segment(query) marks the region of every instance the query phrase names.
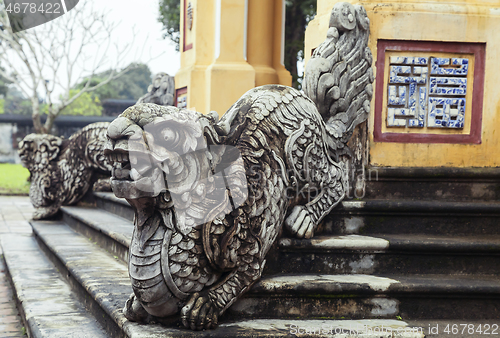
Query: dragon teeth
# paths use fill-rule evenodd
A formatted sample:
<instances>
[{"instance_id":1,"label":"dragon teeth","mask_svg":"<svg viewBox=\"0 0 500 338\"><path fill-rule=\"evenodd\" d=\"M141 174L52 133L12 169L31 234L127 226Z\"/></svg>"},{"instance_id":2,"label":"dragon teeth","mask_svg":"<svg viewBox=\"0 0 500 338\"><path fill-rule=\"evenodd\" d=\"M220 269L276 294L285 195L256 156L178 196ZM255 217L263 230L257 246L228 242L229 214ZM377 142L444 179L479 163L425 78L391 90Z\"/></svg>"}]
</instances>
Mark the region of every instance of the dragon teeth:
<instances>
[{"instance_id":1,"label":"dragon teeth","mask_svg":"<svg viewBox=\"0 0 500 338\"><path fill-rule=\"evenodd\" d=\"M138 171L134 168L133 167L130 171L130 177L135 181L139 180L141 177L141 176Z\"/></svg>"}]
</instances>

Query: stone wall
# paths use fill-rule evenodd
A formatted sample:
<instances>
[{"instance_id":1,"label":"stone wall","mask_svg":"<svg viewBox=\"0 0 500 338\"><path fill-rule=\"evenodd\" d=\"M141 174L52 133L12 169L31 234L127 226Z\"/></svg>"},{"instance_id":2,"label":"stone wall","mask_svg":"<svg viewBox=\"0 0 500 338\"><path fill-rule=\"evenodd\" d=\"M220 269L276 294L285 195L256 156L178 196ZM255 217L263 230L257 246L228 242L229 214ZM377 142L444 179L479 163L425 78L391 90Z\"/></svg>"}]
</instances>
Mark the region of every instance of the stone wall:
<instances>
[{"instance_id":1,"label":"stone wall","mask_svg":"<svg viewBox=\"0 0 500 338\"><path fill-rule=\"evenodd\" d=\"M17 155L17 150L13 146L13 136L17 131L17 126L13 124L0 124L0 163L19 163L19 158Z\"/></svg>"}]
</instances>

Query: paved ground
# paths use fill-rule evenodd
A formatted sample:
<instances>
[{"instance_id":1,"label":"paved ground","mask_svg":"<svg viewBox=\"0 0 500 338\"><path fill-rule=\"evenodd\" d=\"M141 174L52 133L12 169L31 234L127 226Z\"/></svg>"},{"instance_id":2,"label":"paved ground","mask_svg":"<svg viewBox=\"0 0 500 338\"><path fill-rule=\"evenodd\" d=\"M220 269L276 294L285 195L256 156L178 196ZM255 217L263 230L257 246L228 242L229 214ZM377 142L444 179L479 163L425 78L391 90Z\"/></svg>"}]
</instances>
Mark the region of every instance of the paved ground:
<instances>
[{"instance_id":1,"label":"paved ground","mask_svg":"<svg viewBox=\"0 0 500 338\"><path fill-rule=\"evenodd\" d=\"M0 235L7 233L31 233L31 227L27 221L30 219L33 209L28 197L8 196L0 196ZM16 308L10 284L6 274L5 267L3 263L3 259L0 259L0 337L4 338L11 337L26 337L21 318ZM0 248L0 256L2 253L1 246Z\"/></svg>"}]
</instances>

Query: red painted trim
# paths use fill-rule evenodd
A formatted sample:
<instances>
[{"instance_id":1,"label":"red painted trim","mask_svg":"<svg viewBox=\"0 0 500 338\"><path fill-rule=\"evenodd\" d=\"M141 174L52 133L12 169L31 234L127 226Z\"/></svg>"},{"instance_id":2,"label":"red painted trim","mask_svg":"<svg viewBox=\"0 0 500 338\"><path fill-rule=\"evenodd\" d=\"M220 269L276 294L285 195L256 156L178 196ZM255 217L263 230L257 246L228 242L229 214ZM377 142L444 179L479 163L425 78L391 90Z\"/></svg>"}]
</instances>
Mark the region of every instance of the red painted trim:
<instances>
[{"instance_id":1,"label":"red painted trim","mask_svg":"<svg viewBox=\"0 0 500 338\"><path fill-rule=\"evenodd\" d=\"M181 87L183 88L176 89L174 101L174 103L175 106L176 108L178 103L177 100L179 96L187 93L187 86L185 87Z\"/></svg>"},{"instance_id":2,"label":"red painted trim","mask_svg":"<svg viewBox=\"0 0 500 338\"><path fill-rule=\"evenodd\" d=\"M187 16L187 9L186 5L188 0L184 0L183 5L183 38L182 36L183 42L183 52L184 52L193 48L193 44L191 43L188 45L186 45L186 34L187 20L186 22Z\"/></svg>"},{"instance_id":3,"label":"red painted trim","mask_svg":"<svg viewBox=\"0 0 500 338\"><path fill-rule=\"evenodd\" d=\"M422 41L378 40L377 49L377 59L376 66L377 78L375 92L374 140L376 142L420 143L446 143L477 144L481 143L482 114L483 104L485 72L485 43L432 42ZM435 52L460 53L465 53L474 54L475 58L473 91L472 95L471 116L471 128L469 134L440 135L434 134L418 134L382 132L383 114L383 104L385 68L385 50L402 51Z\"/></svg>"}]
</instances>

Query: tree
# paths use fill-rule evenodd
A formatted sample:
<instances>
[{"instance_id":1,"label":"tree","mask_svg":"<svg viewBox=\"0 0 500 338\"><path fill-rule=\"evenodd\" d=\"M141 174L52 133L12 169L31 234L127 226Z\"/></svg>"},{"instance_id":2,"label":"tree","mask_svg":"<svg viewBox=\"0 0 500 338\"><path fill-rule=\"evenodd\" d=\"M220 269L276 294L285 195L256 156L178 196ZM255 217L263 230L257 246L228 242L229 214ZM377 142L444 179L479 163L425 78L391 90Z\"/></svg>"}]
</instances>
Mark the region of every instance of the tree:
<instances>
[{"instance_id":1,"label":"tree","mask_svg":"<svg viewBox=\"0 0 500 338\"><path fill-rule=\"evenodd\" d=\"M129 70L120 77L109 82L103 86L97 89L93 92L93 96L98 97L101 102L107 99L123 99L136 100L147 92L148 87L151 82L151 72L148 66L144 64L135 64L127 66ZM108 71L98 74L92 79L91 85L97 85L102 81L107 78L112 70L108 70ZM86 79L76 86L75 89L80 89L84 87L87 81Z\"/></svg>"},{"instance_id":2,"label":"tree","mask_svg":"<svg viewBox=\"0 0 500 338\"><path fill-rule=\"evenodd\" d=\"M293 86L300 89L301 83L301 78L298 73L297 62L303 61L304 57L304 46L305 30L309 21L313 19L316 12L316 0L286 0L286 6L285 41L285 66L291 73L293 80ZM180 4L180 0L159 0L159 6L160 14L158 21L163 24L165 34L165 38L170 38L176 45L176 50L179 50Z\"/></svg>"},{"instance_id":3,"label":"tree","mask_svg":"<svg viewBox=\"0 0 500 338\"><path fill-rule=\"evenodd\" d=\"M9 88L8 87L11 82L7 80L7 79L0 75L0 97L5 96L6 96ZM0 66L0 71L5 71L5 69Z\"/></svg>"},{"instance_id":4,"label":"tree","mask_svg":"<svg viewBox=\"0 0 500 338\"><path fill-rule=\"evenodd\" d=\"M25 98L22 92L13 85L11 85L8 89L5 99L4 104L4 114L28 115L32 115L32 109L31 100Z\"/></svg>"},{"instance_id":5,"label":"tree","mask_svg":"<svg viewBox=\"0 0 500 338\"><path fill-rule=\"evenodd\" d=\"M286 12L285 35L285 66L287 70L289 70L292 76L293 87L297 88L301 88L301 77L298 73L297 63L304 61L304 48L305 30L309 21L313 19L316 12L316 0L286 0Z\"/></svg>"},{"instance_id":6,"label":"tree","mask_svg":"<svg viewBox=\"0 0 500 338\"><path fill-rule=\"evenodd\" d=\"M7 95L8 89L8 85L10 82L6 79L0 76L0 97L5 96Z\"/></svg>"},{"instance_id":7,"label":"tree","mask_svg":"<svg viewBox=\"0 0 500 338\"><path fill-rule=\"evenodd\" d=\"M9 88L8 87L8 86L10 82L6 79L1 76L0 77L0 114L4 114L5 112L5 98L4 98L7 94ZM0 67L0 69L3 69L1 66Z\"/></svg>"},{"instance_id":8,"label":"tree","mask_svg":"<svg viewBox=\"0 0 500 338\"><path fill-rule=\"evenodd\" d=\"M164 32L164 37L169 39L174 42L176 46L176 50L179 51L180 33L180 0L159 0L159 16L158 21L163 24Z\"/></svg>"},{"instance_id":9,"label":"tree","mask_svg":"<svg viewBox=\"0 0 500 338\"><path fill-rule=\"evenodd\" d=\"M101 103L98 97L94 97L91 93L86 92L81 95L77 99L67 106L61 111L61 115L98 116L102 116L102 108ZM70 95L77 91L73 89L70 91Z\"/></svg>"},{"instance_id":10,"label":"tree","mask_svg":"<svg viewBox=\"0 0 500 338\"><path fill-rule=\"evenodd\" d=\"M125 67L118 71L112 70L97 84L93 85L93 79L109 62L113 62L114 69L120 69L125 55L129 54L133 41L121 48L113 45L111 37L116 25L107 21L104 14L96 11L89 1L82 1L72 10L61 17L40 26L24 31L13 33L8 20L4 0L0 0L0 60L7 70L0 70L0 75L10 81L22 90L23 94L31 100L33 122L36 133L49 133L56 118L64 108L68 106L84 94L94 91L127 72L131 68ZM41 109L38 90L47 102L47 118L45 124L41 122ZM108 60L107 55L112 47L116 47L118 56L116 60ZM78 90L70 91L79 82L86 78L84 85Z\"/></svg>"}]
</instances>

